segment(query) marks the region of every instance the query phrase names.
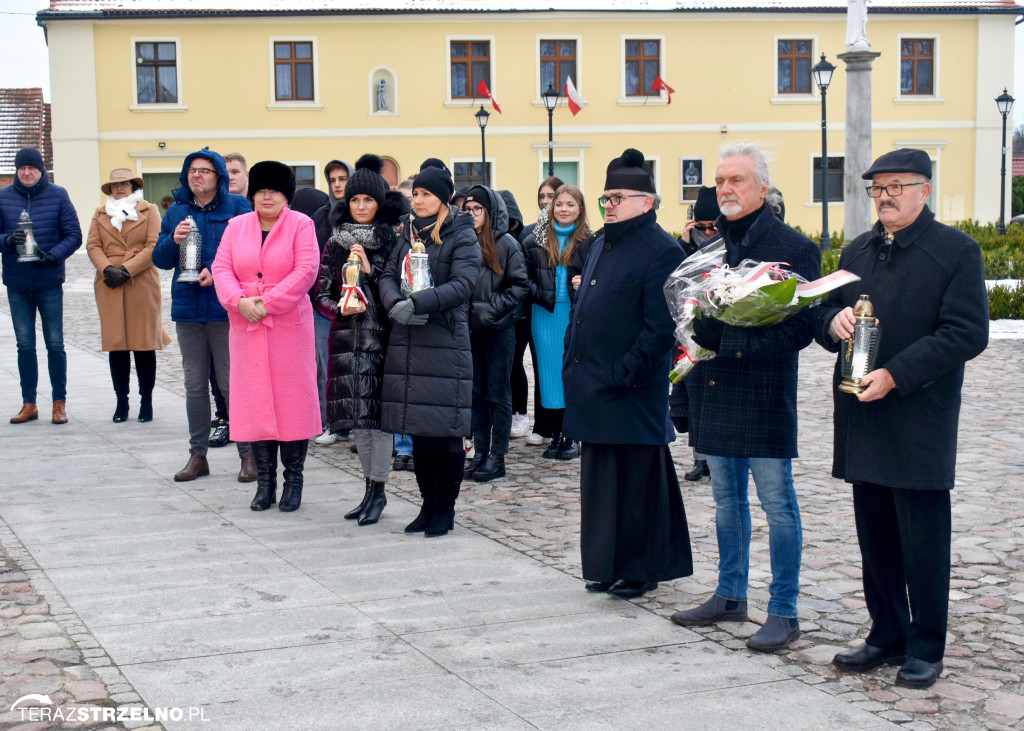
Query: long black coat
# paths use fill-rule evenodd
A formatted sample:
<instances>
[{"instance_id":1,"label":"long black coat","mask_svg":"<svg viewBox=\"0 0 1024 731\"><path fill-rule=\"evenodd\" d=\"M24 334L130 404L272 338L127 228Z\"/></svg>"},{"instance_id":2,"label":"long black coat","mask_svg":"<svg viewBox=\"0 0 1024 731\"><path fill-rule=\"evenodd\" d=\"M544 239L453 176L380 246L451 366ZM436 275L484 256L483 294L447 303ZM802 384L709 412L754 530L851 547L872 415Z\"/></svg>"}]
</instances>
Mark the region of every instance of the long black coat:
<instances>
[{"instance_id":1,"label":"long black coat","mask_svg":"<svg viewBox=\"0 0 1024 731\"><path fill-rule=\"evenodd\" d=\"M666 445L676 438L668 418L668 375L674 328L663 291L665 280L684 258L679 243L658 225L654 210L627 221L607 224L592 246L583 271L583 281L571 311L566 337L563 375L566 407L563 426L565 435L588 443Z\"/></svg>"},{"instance_id":2,"label":"long black coat","mask_svg":"<svg viewBox=\"0 0 1024 731\"><path fill-rule=\"evenodd\" d=\"M839 265L863 278L829 294L816 314L815 340L829 351L836 352L841 345L827 333L832 320L842 308L853 305L861 294L868 293L881 329L877 367L889 369L897 388L880 400L862 404L855 396L834 390L835 421L833 476L852 483L868 482L892 487L929 490L951 489L954 485L958 421L965 362L979 355L988 344L988 301L980 248L968 235L936 221L927 207L913 224L895 234L895 242L883 252L883 229L880 223L845 247ZM838 385L840 374L838 359L833 380Z\"/></svg>"},{"instance_id":3,"label":"long black coat","mask_svg":"<svg viewBox=\"0 0 1024 731\"><path fill-rule=\"evenodd\" d=\"M381 431L419 436L458 437L470 435L473 372L468 322L469 301L481 267L481 257L471 214L456 211L446 219L441 229L442 244L437 246L429 236L424 239L434 286L412 295L416 314L430 314L427 324L407 326L393 323L388 351L385 358L382 400ZM400 283L401 267L411 248L411 223L407 220L402 236L393 251L380 284L381 303L388 312L403 296Z\"/></svg>"},{"instance_id":4,"label":"long black coat","mask_svg":"<svg viewBox=\"0 0 1024 731\"><path fill-rule=\"evenodd\" d=\"M720 347L714 359L698 363L685 380L690 401L690 442L699 453L727 457L790 458L797 457L797 410L798 352L811 342L814 312L807 309L777 324L764 327L725 327ZM764 206L741 242L734 242L729 237L723 219L718 227L726 242L729 266L737 266L743 259L789 263L786 268L812 281L820 277L820 249L816 244L778 219L769 206Z\"/></svg>"}]
</instances>

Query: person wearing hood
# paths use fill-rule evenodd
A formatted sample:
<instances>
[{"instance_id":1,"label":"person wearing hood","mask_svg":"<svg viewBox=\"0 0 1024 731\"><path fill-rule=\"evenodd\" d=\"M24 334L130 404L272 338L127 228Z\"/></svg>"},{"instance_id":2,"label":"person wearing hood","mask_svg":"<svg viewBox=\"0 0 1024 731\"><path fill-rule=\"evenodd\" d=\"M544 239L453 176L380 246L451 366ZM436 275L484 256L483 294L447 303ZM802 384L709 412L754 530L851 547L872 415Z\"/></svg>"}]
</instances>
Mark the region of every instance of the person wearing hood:
<instances>
[{"instance_id":1,"label":"person wearing hood","mask_svg":"<svg viewBox=\"0 0 1024 731\"><path fill-rule=\"evenodd\" d=\"M385 353L387 349L390 322L381 301L379 285L391 253L397 243L396 228L410 207L402 193L390 191L386 180L380 175L382 159L369 153L360 158L345 190L345 196L331 211L332 235L327 243L319 269L317 308L330 322L327 398L328 430L333 431L350 430L364 472L365 490L362 502L343 516L362 525L376 524L387 502L385 487L389 477L394 434L380 430L381 394ZM345 265L354 254L359 260L358 290L346 289Z\"/></svg>"},{"instance_id":2,"label":"person wearing hood","mask_svg":"<svg viewBox=\"0 0 1024 731\"><path fill-rule=\"evenodd\" d=\"M464 210L472 215L481 253L482 267L475 286L470 306L470 335L473 365L472 426L475 455L464 470L464 476L482 482L506 476L504 459L508 450L512 417L510 377L515 341L513 326L522 300L528 292L528 280L525 263L518 243L508 231L509 221L506 206L501 195L487 187L476 185L467 192Z\"/></svg>"},{"instance_id":3,"label":"person wearing hood","mask_svg":"<svg viewBox=\"0 0 1024 731\"><path fill-rule=\"evenodd\" d=\"M447 170L426 163L414 179L412 210L380 282L381 303L388 311L392 327L384 364L381 415L382 431L413 436L414 471L423 501L419 515L405 528L406 532L424 532L427 537L445 535L454 526L454 506L461 487L465 458L463 439L471 433L473 371L468 318L469 303L480 272L481 256L471 214L455 210L449 204L455 185ZM415 292L403 287L407 259L414 242L425 247L432 284Z\"/></svg>"},{"instance_id":4,"label":"person wearing hood","mask_svg":"<svg viewBox=\"0 0 1024 731\"><path fill-rule=\"evenodd\" d=\"M183 366L186 395L186 412L190 434L188 463L173 477L176 482L188 481L210 474L207 456L209 447L211 414L208 381L211 356L214 361L218 386L230 405L229 382L230 370L228 314L218 299L210 270L229 220L253 210L248 200L228 191L229 176L223 156L206 147L185 157L179 179L181 186L173 191L174 202L163 216L160 235L152 255L153 264L162 269L173 269L171 292L171 316L174 323ZM189 217L202 239L201 270L196 283L180 282L180 250L190 230ZM249 444L236 441L241 467L238 477L239 482L256 481L256 468Z\"/></svg>"},{"instance_id":5,"label":"person wearing hood","mask_svg":"<svg viewBox=\"0 0 1024 731\"><path fill-rule=\"evenodd\" d=\"M38 377L35 322L37 310L41 319L52 395L52 424L67 423L66 409L67 359L63 341L63 283L65 279L65 260L82 245L82 233L76 212L65 189L50 182L40 151L27 147L17 151L14 162L16 176L12 184L0 189L0 248L2 252L3 283L6 287L18 354L18 365L23 405L18 414L10 419L11 423L22 423L39 418L36 400ZM27 212L33 224L33 236L37 242L39 259L33 262L18 262L19 248L24 246L27 236L18 226L22 212Z\"/></svg>"},{"instance_id":6,"label":"person wearing hood","mask_svg":"<svg viewBox=\"0 0 1024 731\"><path fill-rule=\"evenodd\" d=\"M693 574L692 559L682 497L668 445L675 439L668 413L668 379L675 327L662 289L666 280L684 258L678 242L658 225L654 204L656 193L653 177L644 167L644 155L637 150L629 149L609 164L601 204L605 210L605 227L593 242L582 273L582 283L572 307L565 342L563 377L565 403L564 432L581 441L580 495L582 568L587 590L610 593L621 598L637 598L666 581Z\"/></svg>"}]
</instances>

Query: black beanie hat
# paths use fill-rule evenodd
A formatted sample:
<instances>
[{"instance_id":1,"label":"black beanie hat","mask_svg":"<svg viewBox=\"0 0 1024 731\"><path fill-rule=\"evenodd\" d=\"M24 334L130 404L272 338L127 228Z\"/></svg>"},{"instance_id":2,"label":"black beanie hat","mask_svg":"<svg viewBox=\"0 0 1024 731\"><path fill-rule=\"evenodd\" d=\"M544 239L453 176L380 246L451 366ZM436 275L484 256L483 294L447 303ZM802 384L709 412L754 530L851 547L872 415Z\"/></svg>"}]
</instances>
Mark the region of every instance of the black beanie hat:
<instances>
[{"instance_id":1,"label":"black beanie hat","mask_svg":"<svg viewBox=\"0 0 1024 731\"><path fill-rule=\"evenodd\" d=\"M381 158L372 154L365 154L355 163L355 170L350 177L346 186L344 195L347 202L357 195L367 195L375 200L379 206L383 203L384 199L390 188L387 182L379 173L383 168L383 162Z\"/></svg>"},{"instance_id":2,"label":"black beanie hat","mask_svg":"<svg viewBox=\"0 0 1024 731\"><path fill-rule=\"evenodd\" d=\"M451 170L446 166L444 162L437 158L428 158L420 165L420 172L429 167L440 169L447 173L450 177L452 175Z\"/></svg>"},{"instance_id":3,"label":"black beanie hat","mask_svg":"<svg viewBox=\"0 0 1024 731\"><path fill-rule=\"evenodd\" d=\"M634 190L655 195L656 191L653 178L643 167L645 160L642 152L632 148L627 148L621 156L612 160L607 169L604 190L612 190L617 189Z\"/></svg>"},{"instance_id":4,"label":"black beanie hat","mask_svg":"<svg viewBox=\"0 0 1024 731\"><path fill-rule=\"evenodd\" d=\"M717 192L715 187L708 187L706 186L699 189L696 201L694 205L693 218L698 221L715 221L721 214L717 199Z\"/></svg>"},{"instance_id":5,"label":"black beanie hat","mask_svg":"<svg viewBox=\"0 0 1024 731\"><path fill-rule=\"evenodd\" d=\"M36 148L26 147L21 149L16 153L14 166L16 171L19 167L29 166L34 167L46 175L46 171L42 155Z\"/></svg>"},{"instance_id":6,"label":"black beanie hat","mask_svg":"<svg viewBox=\"0 0 1024 731\"><path fill-rule=\"evenodd\" d=\"M443 169L427 165L420 170L413 182L413 190L420 188L425 189L437 197L445 204L449 203L454 192L454 182L451 176Z\"/></svg>"},{"instance_id":7,"label":"black beanie hat","mask_svg":"<svg viewBox=\"0 0 1024 731\"><path fill-rule=\"evenodd\" d=\"M248 201L253 202L255 194L261 190L268 189L282 193L290 204L294 196L296 183L294 174L288 166L280 162L274 161L261 161L251 167L249 172Z\"/></svg>"}]
</instances>

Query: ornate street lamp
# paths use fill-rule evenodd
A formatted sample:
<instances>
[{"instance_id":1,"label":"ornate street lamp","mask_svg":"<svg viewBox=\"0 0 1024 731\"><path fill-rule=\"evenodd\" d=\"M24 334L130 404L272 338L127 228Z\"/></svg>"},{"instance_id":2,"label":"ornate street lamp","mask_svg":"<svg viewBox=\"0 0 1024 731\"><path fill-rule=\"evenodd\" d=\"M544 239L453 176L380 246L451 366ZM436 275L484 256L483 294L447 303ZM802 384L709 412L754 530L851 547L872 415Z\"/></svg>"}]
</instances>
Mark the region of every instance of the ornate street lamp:
<instances>
[{"instance_id":1,"label":"ornate street lamp","mask_svg":"<svg viewBox=\"0 0 1024 731\"><path fill-rule=\"evenodd\" d=\"M820 61L812 67L813 78L821 93L822 158L821 166L822 182L822 232L820 240L821 250L826 251L831 250L831 239L828 229L828 207L829 203L828 184L827 128L826 107L826 91L831 81L835 66L828 62L822 52Z\"/></svg>"},{"instance_id":2,"label":"ornate street lamp","mask_svg":"<svg viewBox=\"0 0 1024 731\"><path fill-rule=\"evenodd\" d=\"M553 112L559 97L559 91L553 87L553 83L549 82L549 87L542 93L544 105L547 110L549 119L549 132L548 149L549 153L548 170L548 177L554 177L553 142Z\"/></svg>"},{"instance_id":3,"label":"ornate street lamp","mask_svg":"<svg viewBox=\"0 0 1024 731\"><path fill-rule=\"evenodd\" d=\"M1015 99L1007 93L1005 86L1003 93L995 99L998 110L1002 117L1002 143L1001 166L1000 211L998 234L1004 236L1006 232L1005 219L1005 196L1006 164L1007 144L1006 146L1007 123L1007 119Z\"/></svg>"},{"instance_id":4,"label":"ornate street lamp","mask_svg":"<svg viewBox=\"0 0 1024 731\"><path fill-rule=\"evenodd\" d=\"M490 113L481 105L479 111L474 115L481 132L481 145L483 185L489 186L485 142L485 129L489 119Z\"/></svg>"}]
</instances>

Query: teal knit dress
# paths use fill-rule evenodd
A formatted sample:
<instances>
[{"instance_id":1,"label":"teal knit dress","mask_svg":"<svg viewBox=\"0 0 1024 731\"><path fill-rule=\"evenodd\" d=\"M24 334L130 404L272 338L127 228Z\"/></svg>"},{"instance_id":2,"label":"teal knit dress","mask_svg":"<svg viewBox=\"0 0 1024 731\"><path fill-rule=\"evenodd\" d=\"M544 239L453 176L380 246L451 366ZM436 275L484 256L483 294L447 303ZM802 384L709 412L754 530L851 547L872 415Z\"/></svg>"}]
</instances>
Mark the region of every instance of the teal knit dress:
<instances>
[{"instance_id":1,"label":"teal knit dress","mask_svg":"<svg viewBox=\"0 0 1024 731\"><path fill-rule=\"evenodd\" d=\"M554 311L550 312L539 305L532 305L532 332L536 349L539 374L540 396L543 407L547 409L561 409L565 408L562 378L562 365L564 350L564 338L569 319L571 305L567 285L567 270L560 262L556 269L556 300ZM564 226L554 223L560 254L564 250L577 225Z\"/></svg>"}]
</instances>

